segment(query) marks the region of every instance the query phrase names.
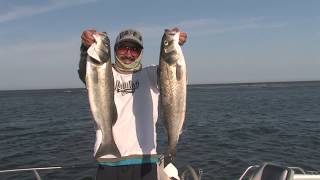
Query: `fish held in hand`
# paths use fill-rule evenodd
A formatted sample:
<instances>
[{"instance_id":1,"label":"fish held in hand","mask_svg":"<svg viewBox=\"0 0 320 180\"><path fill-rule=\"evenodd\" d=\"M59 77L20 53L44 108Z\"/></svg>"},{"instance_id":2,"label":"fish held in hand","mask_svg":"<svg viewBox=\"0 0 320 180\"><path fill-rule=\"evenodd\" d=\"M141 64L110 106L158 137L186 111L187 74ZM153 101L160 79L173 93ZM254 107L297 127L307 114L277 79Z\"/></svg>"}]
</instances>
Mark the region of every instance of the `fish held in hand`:
<instances>
[{"instance_id":1,"label":"fish held in hand","mask_svg":"<svg viewBox=\"0 0 320 180\"><path fill-rule=\"evenodd\" d=\"M180 45L179 44L179 37L180 33L178 29L171 30L166 30L162 38L160 53L159 68L159 75L160 97L160 106L164 123L168 136L168 142L167 157L174 158L176 155L176 148L183 126L185 120L186 106L187 82L187 73L185 59Z\"/></svg>"},{"instance_id":2,"label":"fish held in hand","mask_svg":"<svg viewBox=\"0 0 320 180\"><path fill-rule=\"evenodd\" d=\"M115 122L117 118L117 114L116 107L114 101L114 82L112 70L111 56L110 45L110 41L106 33L101 33L99 34L94 34L94 36L96 43L92 44L88 50L87 62L86 71L86 85L88 92L89 101L90 107L97 129L101 131L102 135L102 140L100 145L96 152L95 157L97 159L102 156L107 155L111 155L113 159L121 156L114 140L112 131L112 127Z\"/></svg>"}]
</instances>

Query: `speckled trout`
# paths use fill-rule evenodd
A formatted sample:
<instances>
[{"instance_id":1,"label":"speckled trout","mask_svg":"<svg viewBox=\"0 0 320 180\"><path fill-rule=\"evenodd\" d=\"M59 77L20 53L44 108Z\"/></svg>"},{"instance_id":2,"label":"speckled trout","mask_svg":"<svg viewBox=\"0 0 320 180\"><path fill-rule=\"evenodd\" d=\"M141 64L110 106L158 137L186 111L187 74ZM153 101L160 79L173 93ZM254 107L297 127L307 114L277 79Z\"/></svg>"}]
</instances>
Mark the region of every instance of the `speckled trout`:
<instances>
[{"instance_id":1,"label":"speckled trout","mask_svg":"<svg viewBox=\"0 0 320 180\"><path fill-rule=\"evenodd\" d=\"M115 122L117 118L117 114L116 107L114 101L114 82L112 70L111 56L110 45L110 41L106 33L102 33L98 34L95 34L94 37L96 41L88 50L87 62L86 71L86 85L88 92L89 101L90 107L97 129L101 130L102 134L102 141L99 147L96 152L95 157L97 159L104 155L112 155L116 158L121 156L113 138L112 127Z\"/></svg>"},{"instance_id":2,"label":"speckled trout","mask_svg":"<svg viewBox=\"0 0 320 180\"><path fill-rule=\"evenodd\" d=\"M186 65L183 53L181 48L179 44L179 35L180 33L178 29L172 30L166 30L162 38L160 53L159 68L159 75L160 97L160 109L162 113L162 117L164 121L165 127L168 134L168 144L167 155L174 157L176 156L176 147L181 133L185 118L186 107L187 79L187 74Z\"/></svg>"}]
</instances>

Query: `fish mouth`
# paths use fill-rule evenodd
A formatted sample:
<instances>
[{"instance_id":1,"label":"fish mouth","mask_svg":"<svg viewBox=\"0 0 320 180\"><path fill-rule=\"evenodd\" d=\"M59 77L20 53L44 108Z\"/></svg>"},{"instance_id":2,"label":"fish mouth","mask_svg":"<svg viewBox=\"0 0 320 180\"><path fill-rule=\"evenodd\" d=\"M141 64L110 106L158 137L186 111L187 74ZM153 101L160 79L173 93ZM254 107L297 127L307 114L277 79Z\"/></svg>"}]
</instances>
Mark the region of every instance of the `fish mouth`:
<instances>
[{"instance_id":1,"label":"fish mouth","mask_svg":"<svg viewBox=\"0 0 320 180\"><path fill-rule=\"evenodd\" d=\"M177 28L173 28L175 29L165 29L165 33L169 35L174 35L178 32L181 31Z\"/></svg>"}]
</instances>

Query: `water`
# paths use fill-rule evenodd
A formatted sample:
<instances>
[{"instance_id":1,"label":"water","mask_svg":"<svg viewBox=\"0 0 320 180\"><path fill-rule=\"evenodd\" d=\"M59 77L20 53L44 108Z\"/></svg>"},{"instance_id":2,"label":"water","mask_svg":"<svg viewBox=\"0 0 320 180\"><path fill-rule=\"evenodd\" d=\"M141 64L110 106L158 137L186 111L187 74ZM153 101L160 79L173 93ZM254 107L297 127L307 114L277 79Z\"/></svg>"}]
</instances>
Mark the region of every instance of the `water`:
<instances>
[{"instance_id":1,"label":"water","mask_svg":"<svg viewBox=\"0 0 320 180\"><path fill-rule=\"evenodd\" d=\"M299 166L309 170L320 169L320 136L320 82L301 82L297 83L238 84L216 85L193 85L188 87L188 103L185 127L178 146L177 166L181 168L188 164L203 171L203 179L213 180L226 179L237 179L249 165L258 164L267 161L289 166ZM73 165L84 166L90 166L91 168L40 171L40 175L45 179L79 179L86 176L95 176L95 165L92 155L92 151L95 135L85 89L61 89L59 90L0 91L0 130L1 134L0 143L0 170L6 169L51 166L60 166L69 167ZM34 179L32 172L17 174L0 174L0 179ZM162 124L159 122L158 133L158 151L163 152L166 138Z\"/></svg>"}]
</instances>

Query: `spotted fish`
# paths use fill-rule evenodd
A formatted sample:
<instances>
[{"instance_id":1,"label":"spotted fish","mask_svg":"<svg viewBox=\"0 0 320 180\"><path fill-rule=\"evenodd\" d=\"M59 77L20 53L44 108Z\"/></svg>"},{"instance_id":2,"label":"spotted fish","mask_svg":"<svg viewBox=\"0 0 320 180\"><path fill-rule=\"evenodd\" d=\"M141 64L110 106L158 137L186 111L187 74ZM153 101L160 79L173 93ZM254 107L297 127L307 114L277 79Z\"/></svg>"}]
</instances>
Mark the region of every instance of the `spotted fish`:
<instances>
[{"instance_id":1,"label":"spotted fish","mask_svg":"<svg viewBox=\"0 0 320 180\"><path fill-rule=\"evenodd\" d=\"M165 30L164 34L162 38L160 53L159 68L159 75L160 97L160 108L168 136L168 144L167 155L174 157L176 156L176 148L182 129L185 120L186 106L187 82L187 73L185 59L181 48L179 44L179 35L180 33L178 29L171 30Z\"/></svg>"}]
</instances>

